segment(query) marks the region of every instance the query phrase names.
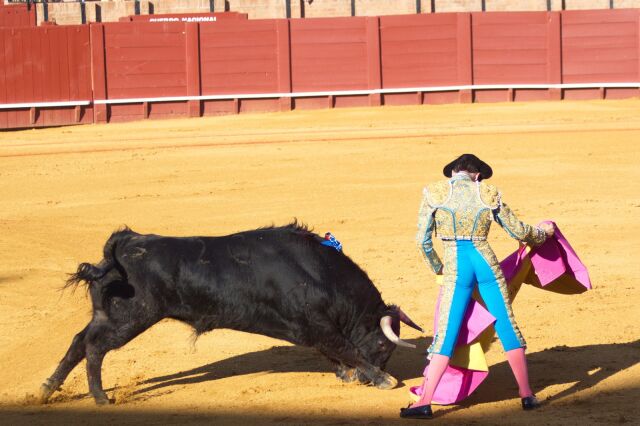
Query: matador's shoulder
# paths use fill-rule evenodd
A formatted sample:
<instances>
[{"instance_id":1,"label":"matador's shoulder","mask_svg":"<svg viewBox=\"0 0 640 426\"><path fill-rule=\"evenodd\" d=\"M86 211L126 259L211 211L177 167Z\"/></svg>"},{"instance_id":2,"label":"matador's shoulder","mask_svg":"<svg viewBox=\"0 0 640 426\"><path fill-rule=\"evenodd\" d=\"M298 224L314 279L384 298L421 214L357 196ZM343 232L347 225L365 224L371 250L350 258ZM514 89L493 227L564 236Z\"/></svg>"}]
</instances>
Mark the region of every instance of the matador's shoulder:
<instances>
[{"instance_id":1,"label":"matador's shoulder","mask_svg":"<svg viewBox=\"0 0 640 426\"><path fill-rule=\"evenodd\" d=\"M479 190L479 194L482 202L488 207L492 209L496 209L500 206L501 202L500 197L501 197L500 192L495 186L480 181Z\"/></svg>"},{"instance_id":2,"label":"matador's shoulder","mask_svg":"<svg viewBox=\"0 0 640 426\"><path fill-rule=\"evenodd\" d=\"M444 204L448 199L450 195L451 188L450 184L448 180L442 180L428 184L425 188L424 193L428 203L433 207L435 207Z\"/></svg>"}]
</instances>

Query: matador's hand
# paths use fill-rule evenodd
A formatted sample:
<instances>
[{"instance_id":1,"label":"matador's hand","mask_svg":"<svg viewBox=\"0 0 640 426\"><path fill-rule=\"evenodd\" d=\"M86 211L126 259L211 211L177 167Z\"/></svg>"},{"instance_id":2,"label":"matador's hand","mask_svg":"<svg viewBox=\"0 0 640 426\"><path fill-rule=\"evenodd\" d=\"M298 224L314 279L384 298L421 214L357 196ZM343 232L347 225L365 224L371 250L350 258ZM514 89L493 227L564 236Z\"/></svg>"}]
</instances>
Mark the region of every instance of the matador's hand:
<instances>
[{"instance_id":1,"label":"matador's hand","mask_svg":"<svg viewBox=\"0 0 640 426\"><path fill-rule=\"evenodd\" d=\"M542 229L545 233L547 238L549 238L553 236L555 232L555 228L553 224L545 222L540 222L537 226Z\"/></svg>"}]
</instances>

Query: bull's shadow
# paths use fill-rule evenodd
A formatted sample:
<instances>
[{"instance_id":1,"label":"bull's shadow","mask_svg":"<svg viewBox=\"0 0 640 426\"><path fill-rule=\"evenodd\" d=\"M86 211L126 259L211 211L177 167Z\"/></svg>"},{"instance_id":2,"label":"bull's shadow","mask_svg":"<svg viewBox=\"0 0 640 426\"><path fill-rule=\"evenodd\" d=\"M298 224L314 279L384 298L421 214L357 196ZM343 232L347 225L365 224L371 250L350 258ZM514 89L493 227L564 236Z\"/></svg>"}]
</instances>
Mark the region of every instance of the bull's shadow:
<instances>
[{"instance_id":1,"label":"bull's shadow","mask_svg":"<svg viewBox=\"0 0 640 426\"><path fill-rule=\"evenodd\" d=\"M298 346L275 346L269 349L235 356L183 372L152 378L139 383L143 387L134 393L139 394L161 389L169 386L199 383L235 376L245 375L263 372L283 373L290 372L309 372L334 373L335 369L325 356L313 348ZM413 349L396 348L387 366L386 371L398 379L402 387L402 381L420 375L424 366L427 344L431 339L407 339L406 341L417 345L418 349Z\"/></svg>"},{"instance_id":2,"label":"bull's shadow","mask_svg":"<svg viewBox=\"0 0 640 426\"><path fill-rule=\"evenodd\" d=\"M619 372L632 367L640 361L640 339L627 343L590 345L574 347L557 346L527 355L532 387L536 392L557 384L573 383L573 385L554 395L549 396L546 400L557 400L591 387ZM235 376L263 372L314 372L333 373L333 367L328 360L312 348L296 346L277 346L266 350L239 355L212 363L190 370L149 379L140 383L136 395L172 386L199 383ZM504 361L490 367L490 375L474 394L453 410L475 404L512 399L517 396L517 387L507 362ZM431 339L407 339L419 347L414 350L397 348L391 358L386 370L401 382L405 380L420 377L425 364L425 351Z\"/></svg>"}]
</instances>

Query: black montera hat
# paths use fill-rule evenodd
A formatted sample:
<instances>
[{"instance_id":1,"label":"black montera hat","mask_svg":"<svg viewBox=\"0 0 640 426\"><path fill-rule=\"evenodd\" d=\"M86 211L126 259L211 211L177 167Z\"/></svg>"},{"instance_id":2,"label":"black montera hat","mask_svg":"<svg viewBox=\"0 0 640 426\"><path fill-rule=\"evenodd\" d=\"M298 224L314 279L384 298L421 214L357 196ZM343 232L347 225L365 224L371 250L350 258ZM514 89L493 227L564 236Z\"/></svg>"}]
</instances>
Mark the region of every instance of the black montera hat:
<instances>
[{"instance_id":1,"label":"black montera hat","mask_svg":"<svg viewBox=\"0 0 640 426\"><path fill-rule=\"evenodd\" d=\"M443 172L446 177L452 177L453 170L461 171L463 170L475 173L476 171L481 175L479 180L491 178L492 174L492 169L489 165L472 154L463 154L445 166Z\"/></svg>"}]
</instances>

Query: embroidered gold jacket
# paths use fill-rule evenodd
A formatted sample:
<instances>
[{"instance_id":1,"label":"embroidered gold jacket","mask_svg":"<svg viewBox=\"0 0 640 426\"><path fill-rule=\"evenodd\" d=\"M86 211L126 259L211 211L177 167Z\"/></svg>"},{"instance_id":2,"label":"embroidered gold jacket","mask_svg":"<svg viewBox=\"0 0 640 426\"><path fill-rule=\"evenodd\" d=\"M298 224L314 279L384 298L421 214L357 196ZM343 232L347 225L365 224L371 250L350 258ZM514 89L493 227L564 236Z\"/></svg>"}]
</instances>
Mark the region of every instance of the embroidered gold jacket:
<instances>
[{"instance_id":1,"label":"embroidered gold jacket","mask_svg":"<svg viewBox=\"0 0 640 426\"><path fill-rule=\"evenodd\" d=\"M482 241L486 240L492 221L497 222L510 236L519 241L532 245L539 245L545 241L545 232L540 228L528 225L518 220L516 216L506 203L502 201L500 191L494 186L481 182L475 182L465 175L457 175L450 179L436 182L424 188L422 203L419 212L417 242L427 262L436 273L441 271L443 264L438 255L433 248L432 235L434 231L438 237L444 241L465 240Z\"/></svg>"}]
</instances>

